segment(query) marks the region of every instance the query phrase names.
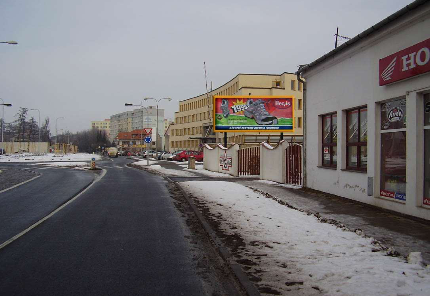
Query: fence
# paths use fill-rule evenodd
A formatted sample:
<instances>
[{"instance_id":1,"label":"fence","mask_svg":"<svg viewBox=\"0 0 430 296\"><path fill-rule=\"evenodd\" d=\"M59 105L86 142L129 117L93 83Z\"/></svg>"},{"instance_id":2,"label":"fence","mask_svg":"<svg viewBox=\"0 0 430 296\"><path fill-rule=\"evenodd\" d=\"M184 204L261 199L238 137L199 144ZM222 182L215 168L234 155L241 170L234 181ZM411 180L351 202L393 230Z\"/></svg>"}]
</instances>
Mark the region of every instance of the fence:
<instances>
[{"instance_id":1,"label":"fence","mask_svg":"<svg viewBox=\"0 0 430 296\"><path fill-rule=\"evenodd\" d=\"M286 183L296 185L302 185L302 145L297 144L293 144L288 146L285 150L286 160Z\"/></svg>"},{"instance_id":2,"label":"fence","mask_svg":"<svg viewBox=\"0 0 430 296\"><path fill-rule=\"evenodd\" d=\"M238 174L239 176L248 175L260 175L260 147L249 147L251 148L246 148L238 150Z\"/></svg>"}]
</instances>

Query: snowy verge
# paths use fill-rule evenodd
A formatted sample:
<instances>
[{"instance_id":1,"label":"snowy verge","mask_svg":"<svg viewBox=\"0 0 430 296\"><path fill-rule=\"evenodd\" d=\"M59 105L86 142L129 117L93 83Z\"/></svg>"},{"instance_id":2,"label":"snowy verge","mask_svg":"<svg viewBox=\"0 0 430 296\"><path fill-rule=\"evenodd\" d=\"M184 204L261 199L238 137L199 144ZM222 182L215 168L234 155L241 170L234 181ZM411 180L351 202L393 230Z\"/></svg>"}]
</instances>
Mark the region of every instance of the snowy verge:
<instances>
[{"instance_id":1,"label":"snowy verge","mask_svg":"<svg viewBox=\"0 0 430 296\"><path fill-rule=\"evenodd\" d=\"M95 160L100 160L102 156L95 154L82 153L72 154L66 154L62 155L50 153L42 155L39 155L27 153L21 153L23 154L0 155L0 162L48 162L71 161L91 161L92 158L95 158Z\"/></svg>"},{"instance_id":2,"label":"snowy verge","mask_svg":"<svg viewBox=\"0 0 430 296\"><path fill-rule=\"evenodd\" d=\"M411 260L412 264L408 264L401 258L388 256L385 250L369 238L328 223L322 223L314 216L285 206L276 201L237 183L217 181L190 181L181 183L182 187L196 198L209 209L211 217L219 223L222 230L229 235L238 235L244 240L245 246L237 250L234 255L262 291L275 291L285 295L293 291L302 295L426 295L430 289L430 268L423 268L418 260Z\"/></svg>"},{"instance_id":3,"label":"snowy verge","mask_svg":"<svg viewBox=\"0 0 430 296\"><path fill-rule=\"evenodd\" d=\"M46 162L42 163L36 163L33 165L42 165L52 167L86 167L90 168L89 163L90 162L47 162L49 163Z\"/></svg>"}]
</instances>

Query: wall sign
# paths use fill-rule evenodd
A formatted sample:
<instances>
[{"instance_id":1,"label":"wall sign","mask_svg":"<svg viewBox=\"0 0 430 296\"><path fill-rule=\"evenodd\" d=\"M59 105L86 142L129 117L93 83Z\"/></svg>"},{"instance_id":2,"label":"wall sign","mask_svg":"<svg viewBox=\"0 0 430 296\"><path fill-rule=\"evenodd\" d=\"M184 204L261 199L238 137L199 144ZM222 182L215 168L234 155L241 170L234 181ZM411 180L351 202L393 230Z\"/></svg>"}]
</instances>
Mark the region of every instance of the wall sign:
<instances>
[{"instance_id":1,"label":"wall sign","mask_svg":"<svg viewBox=\"0 0 430 296\"><path fill-rule=\"evenodd\" d=\"M379 85L381 86L385 85L411 77L428 72L430 71L430 39L428 39L419 43L386 57L379 60Z\"/></svg>"}]
</instances>

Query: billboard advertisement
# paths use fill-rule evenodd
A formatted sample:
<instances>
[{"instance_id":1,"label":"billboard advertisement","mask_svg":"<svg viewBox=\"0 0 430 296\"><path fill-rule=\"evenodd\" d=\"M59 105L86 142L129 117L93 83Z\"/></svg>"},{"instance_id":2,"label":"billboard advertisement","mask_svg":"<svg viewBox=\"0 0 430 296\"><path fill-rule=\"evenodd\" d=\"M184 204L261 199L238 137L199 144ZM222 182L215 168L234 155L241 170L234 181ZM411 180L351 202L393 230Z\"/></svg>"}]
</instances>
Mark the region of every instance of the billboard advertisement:
<instances>
[{"instance_id":1,"label":"billboard advertisement","mask_svg":"<svg viewBox=\"0 0 430 296\"><path fill-rule=\"evenodd\" d=\"M214 96L214 132L294 132L294 96Z\"/></svg>"}]
</instances>

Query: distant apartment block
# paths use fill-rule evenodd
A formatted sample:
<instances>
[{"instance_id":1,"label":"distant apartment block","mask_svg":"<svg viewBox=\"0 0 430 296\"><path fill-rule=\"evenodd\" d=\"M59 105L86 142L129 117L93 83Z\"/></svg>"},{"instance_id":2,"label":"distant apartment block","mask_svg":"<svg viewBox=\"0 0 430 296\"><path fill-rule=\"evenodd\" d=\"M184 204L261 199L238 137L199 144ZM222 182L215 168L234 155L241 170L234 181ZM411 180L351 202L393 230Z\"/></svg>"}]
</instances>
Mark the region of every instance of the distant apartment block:
<instances>
[{"instance_id":1,"label":"distant apartment block","mask_svg":"<svg viewBox=\"0 0 430 296\"><path fill-rule=\"evenodd\" d=\"M141 108L116 114L110 117L110 132L112 140L118 142L117 137L119 133L126 132L130 132L134 130L139 130L145 128L152 128L152 137L154 145L157 145L156 135L157 123L157 108L154 106L150 106ZM159 133L158 142L159 144L158 146L159 150L162 146L164 131L164 109L158 109L158 135Z\"/></svg>"},{"instance_id":2,"label":"distant apartment block","mask_svg":"<svg viewBox=\"0 0 430 296\"><path fill-rule=\"evenodd\" d=\"M106 119L102 121L91 121L91 127L92 129L96 129L105 131L108 137L110 137L110 119Z\"/></svg>"},{"instance_id":3,"label":"distant apartment block","mask_svg":"<svg viewBox=\"0 0 430 296\"><path fill-rule=\"evenodd\" d=\"M169 147L171 151L184 149L197 150L201 147L202 143L223 143L223 133L212 133L212 126L213 96L222 95L253 96L294 96L295 100L294 104L295 108L294 113L294 132L288 134L284 133L284 139L289 140L301 140L303 135L303 86L297 79L296 75L291 73L284 73L279 75L269 74L239 74L228 82L206 94L201 95L188 99L179 102L179 111L175 113L174 125L171 128ZM229 132L227 143L233 143L254 145L263 141L273 142L278 142L280 138L280 133L255 132L257 133Z\"/></svg>"}]
</instances>

